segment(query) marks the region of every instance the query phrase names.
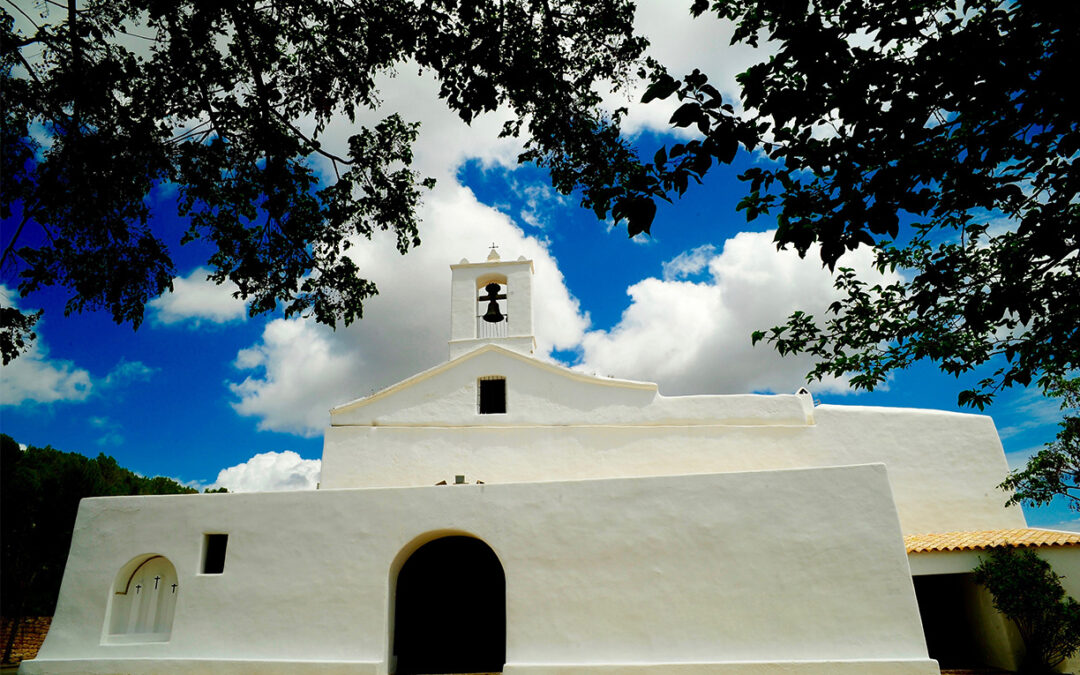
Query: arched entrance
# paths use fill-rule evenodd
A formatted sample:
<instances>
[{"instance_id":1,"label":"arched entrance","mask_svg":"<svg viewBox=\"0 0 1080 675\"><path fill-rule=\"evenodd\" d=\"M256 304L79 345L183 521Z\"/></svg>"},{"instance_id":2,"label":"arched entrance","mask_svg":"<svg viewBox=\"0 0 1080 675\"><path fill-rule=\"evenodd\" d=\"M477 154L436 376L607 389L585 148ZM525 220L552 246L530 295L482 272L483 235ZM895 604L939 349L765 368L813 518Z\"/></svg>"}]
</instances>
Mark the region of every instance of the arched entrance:
<instances>
[{"instance_id":1,"label":"arched entrance","mask_svg":"<svg viewBox=\"0 0 1080 675\"><path fill-rule=\"evenodd\" d=\"M405 562L397 574L393 650L397 662L396 675L412 675L422 673L462 673L501 672L505 663L505 578L502 566L492 549L478 539L462 536L449 536L434 540L420 547Z\"/></svg>"}]
</instances>

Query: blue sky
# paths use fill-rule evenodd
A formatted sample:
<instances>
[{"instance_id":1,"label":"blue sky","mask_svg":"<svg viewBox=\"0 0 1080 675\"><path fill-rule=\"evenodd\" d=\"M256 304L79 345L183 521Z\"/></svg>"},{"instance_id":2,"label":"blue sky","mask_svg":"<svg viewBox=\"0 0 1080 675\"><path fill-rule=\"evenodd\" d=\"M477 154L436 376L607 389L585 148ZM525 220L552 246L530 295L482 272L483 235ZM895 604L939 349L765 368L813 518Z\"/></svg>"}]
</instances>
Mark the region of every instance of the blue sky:
<instances>
[{"instance_id":1,"label":"blue sky","mask_svg":"<svg viewBox=\"0 0 1080 675\"><path fill-rule=\"evenodd\" d=\"M382 289L357 325L332 331L313 322L274 315L248 319L228 288L209 285L199 267L207 255L198 245L172 249L179 274L175 292L153 303L140 330L115 325L102 312L63 317L64 293L52 290L14 301L23 308L45 308L36 349L3 370L0 428L21 442L95 455L103 451L139 473L167 475L196 485L226 484L231 489L266 489L307 484L316 480L328 407L375 391L445 359L449 325L449 266L464 257L480 260L493 240L504 257L524 255L536 261L536 326L540 348L565 363L603 374L656 381L664 394L797 390L810 364L804 359L781 359L766 346L750 347L750 331L778 324L795 308L819 310L830 300L831 284L817 262L774 251L768 217L749 224L733 207L744 191L734 175L757 159L745 153L674 205L661 205L650 238L630 239L569 199L554 194L543 171L514 164L515 142L496 138L502 118L497 114L466 127L444 111L429 77L402 77L386 83L383 99L388 110L399 104L424 124L417 150L418 168L439 181L423 205L422 246L402 258L382 236L357 246L357 264ZM733 75L761 53L727 50L705 57L687 50L695 31L719 43L715 22L683 25L656 5L645 4L641 21L653 31L654 53L676 71L701 64L725 93L733 90ZM841 381L808 385L818 402L956 409L956 395L965 383L925 365L897 375L882 392L852 393ZM1054 436L1059 410L1034 391L1017 390L1003 393L991 409L1011 466ZM631 131L647 155L677 137L661 135L669 110L631 108ZM184 227L171 213L173 193L167 187L152 196L160 214L152 225L167 241L175 241ZM1080 530L1080 517L1059 504L1026 513L1030 524ZM868 270L868 255L852 257L847 263ZM8 290L16 285L8 269L1 280Z\"/></svg>"}]
</instances>

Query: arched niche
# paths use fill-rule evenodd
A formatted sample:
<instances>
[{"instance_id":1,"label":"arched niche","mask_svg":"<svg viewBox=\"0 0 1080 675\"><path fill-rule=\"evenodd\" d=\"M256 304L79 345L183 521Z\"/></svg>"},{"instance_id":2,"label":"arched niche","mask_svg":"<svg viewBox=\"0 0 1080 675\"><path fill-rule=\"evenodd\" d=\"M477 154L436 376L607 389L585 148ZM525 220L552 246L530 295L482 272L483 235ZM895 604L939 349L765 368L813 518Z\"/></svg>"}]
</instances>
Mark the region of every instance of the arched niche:
<instances>
[{"instance_id":1,"label":"arched niche","mask_svg":"<svg viewBox=\"0 0 1080 675\"><path fill-rule=\"evenodd\" d=\"M391 671L397 675L415 675L421 673L458 673L501 672L505 663L506 646L506 593L503 567L494 551L482 540L468 535L450 534L435 537L417 546L410 544L395 562L396 574L392 574L393 585L391 655Z\"/></svg>"},{"instance_id":2,"label":"arched niche","mask_svg":"<svg viewBox=\"0 0 1080 675\"><path fill-rule=\"evenodd\" d=\"M145 554L132 559L119 570L110 593L106 622L105 641L112 643L164 642L170 639L176 600L179 590L179 586L175 567L166 557L155 554Z\"/></svg>"}]
</instances>

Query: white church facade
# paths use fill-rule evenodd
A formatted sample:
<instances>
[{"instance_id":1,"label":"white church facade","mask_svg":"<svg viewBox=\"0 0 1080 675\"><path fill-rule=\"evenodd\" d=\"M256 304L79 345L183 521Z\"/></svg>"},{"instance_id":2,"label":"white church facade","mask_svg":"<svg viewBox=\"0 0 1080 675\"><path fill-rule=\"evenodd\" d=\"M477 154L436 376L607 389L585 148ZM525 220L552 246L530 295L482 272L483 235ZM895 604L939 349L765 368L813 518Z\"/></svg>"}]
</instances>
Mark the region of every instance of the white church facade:
<instances>
[{"instance_id":1,"label":"white church facade","mask_svg":"<svg viewBox=\"0 0 1080 675\"><path fill-rule=\"evenodd\" d=\"M320 490L303 492L101 498L82 502L54 622L37 659L22 663L22 673L348 673L377 675L500 671L511 675L630 674L931 675L948 659L1015 668L1020 639L969 577L981 551L993 545L1031 545L1051 561L1074 596L1080 596L1080 536L1029 529L1019 508L1006 508L998 487L1008 468L993 422L985 416L925 410L816 405L809 394L663 397L655 384L585 375L534 355L530 260L503 261L493 254L486 262L452 265L450 360L367 397L334 408L325 437Z\"/></svg>"}]
</instances>

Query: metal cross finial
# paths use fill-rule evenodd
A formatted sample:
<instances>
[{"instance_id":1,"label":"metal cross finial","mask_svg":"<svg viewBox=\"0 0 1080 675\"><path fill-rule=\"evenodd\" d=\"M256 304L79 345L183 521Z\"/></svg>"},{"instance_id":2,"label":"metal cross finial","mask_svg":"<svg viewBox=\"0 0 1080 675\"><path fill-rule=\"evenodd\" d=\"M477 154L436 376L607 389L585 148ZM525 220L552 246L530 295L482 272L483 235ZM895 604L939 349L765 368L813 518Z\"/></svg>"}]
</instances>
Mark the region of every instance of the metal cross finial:
<instances>
[{"instance_id":1,"label":"metal cross finial","mask_svg":"<svg viewBox=\"0 0 1080 675\"><path fill-rule=\"evenodd\" d=\"M493 242L490 246L491 250L495 250L499 247Z\"/></svg>"},{"instance_id":2,"label":"metal cross finial","mask_svg":"<svg viewBox=\"0 0 1080 675\"><path fill-rule=\"evenodd\" d=\"M156 591L158 589L158 585L161 578L160 576L156 576L154 577L155 585L154 587Z\"/></svg>"},{"instance_id":3,"label":"metal cross finial","mask_svg":"<svg viewBox=\"0 0 1080 675\"><path fill-rule=\"evenodd\" d=\"M141 584L136 584L136 593L139 594L141 590L142 586Z\"/></svg>"},{"instance_id":4,"label":"metal cross finial","mask_svg":"<svg viewBox=\"0 0 1080 675\"><path fill-rule=\"evenodd\" d=\"M171 586L172 588L172 592L175 594L178 584L177 583L173 583Z\"/></svg>"}]
</instances>

